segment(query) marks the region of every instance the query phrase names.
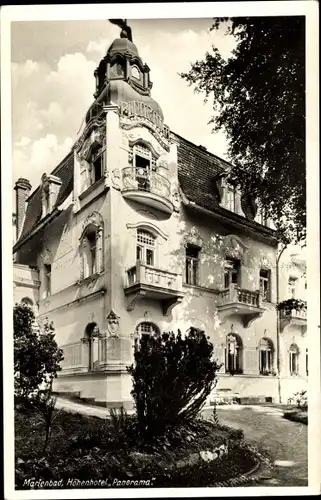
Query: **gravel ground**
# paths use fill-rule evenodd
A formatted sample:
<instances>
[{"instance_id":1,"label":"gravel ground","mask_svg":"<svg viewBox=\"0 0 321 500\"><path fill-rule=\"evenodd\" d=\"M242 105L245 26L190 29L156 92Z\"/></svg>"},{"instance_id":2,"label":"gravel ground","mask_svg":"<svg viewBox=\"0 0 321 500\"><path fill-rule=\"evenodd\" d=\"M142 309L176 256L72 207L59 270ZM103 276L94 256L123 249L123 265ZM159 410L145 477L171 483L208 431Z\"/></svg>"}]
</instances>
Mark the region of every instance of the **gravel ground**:
<instances>
[{"instance_id":1,"label":"gravel ground","mask_svg":"<svg viewBox=\"0 0 321 500\"><path fill-rule=\"evenodd\" d=\"M308 486L307 432L308 426L301 423L289 421L283 418L283 411L278 408L259 406L232 406L229 408L224 408L218 407L217 411L220 423L236 428L242 428L247 441L256 443L263 449L267 450L274 460L275 468L273 478L264 481L258 486ZM210 414L210 410L205 410L205 416Z\"/></svg>"}]
</instances>

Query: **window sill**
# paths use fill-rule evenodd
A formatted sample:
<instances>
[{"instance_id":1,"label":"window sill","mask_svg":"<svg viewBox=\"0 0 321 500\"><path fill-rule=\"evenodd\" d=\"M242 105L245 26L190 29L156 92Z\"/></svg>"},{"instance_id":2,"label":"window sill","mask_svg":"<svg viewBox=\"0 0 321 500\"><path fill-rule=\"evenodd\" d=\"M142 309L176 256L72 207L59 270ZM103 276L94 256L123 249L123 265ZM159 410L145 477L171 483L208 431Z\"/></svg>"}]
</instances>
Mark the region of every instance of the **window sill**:
<instances>
[{"instance_id":1,"label":"window sill","mask_svg":"<svg viewBox=\"0 0 321 500\"><path fill-rule=\"evenodd\" d=\"M82 200L85 198L97 188L104 183L104 181L105 177L103 175L100 179L90 186L83 192L79 195L79 199Z\"/></svg>"},{"instance_id":2,"label":"window sill","mask_svg":"<svg viewBox=\"0 0 321 500\"><path fill-rule=\"evenodd\" d=\"M104 272L105 271L102 271L95 273L87 277L81 279L76 282L78 286L79 285L85 285L89 283L98 279Z\"/></svg>"}]
</instances>

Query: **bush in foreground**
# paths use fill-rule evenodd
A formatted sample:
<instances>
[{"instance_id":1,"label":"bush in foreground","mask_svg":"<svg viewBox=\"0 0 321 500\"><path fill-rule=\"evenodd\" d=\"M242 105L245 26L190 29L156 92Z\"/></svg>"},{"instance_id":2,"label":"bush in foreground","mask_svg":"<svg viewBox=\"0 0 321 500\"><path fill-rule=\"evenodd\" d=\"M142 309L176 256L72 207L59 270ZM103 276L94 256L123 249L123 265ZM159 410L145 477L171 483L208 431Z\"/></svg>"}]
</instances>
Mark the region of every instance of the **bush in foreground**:
<instances>
[{"instance_id":1,"label":"bush in foreground","mask_svg":"<svg viewBox=\"0 0 321 500\"><path fill-rule=\"evenodd\" d=\"M133 385L132 393L136 409L139 431L145 436L161 435L168 426L174 427L180 423L193 421L199 413L207 398L215 386L216 378L216 373L220 367L212 358L213 354L213 346L203 331L191 327L183 339L179 330L177 336L173 332L153 335L143 335L136 344L134 356L135 362L128 370L132 377Z\"/></svg>"}]
</instances>

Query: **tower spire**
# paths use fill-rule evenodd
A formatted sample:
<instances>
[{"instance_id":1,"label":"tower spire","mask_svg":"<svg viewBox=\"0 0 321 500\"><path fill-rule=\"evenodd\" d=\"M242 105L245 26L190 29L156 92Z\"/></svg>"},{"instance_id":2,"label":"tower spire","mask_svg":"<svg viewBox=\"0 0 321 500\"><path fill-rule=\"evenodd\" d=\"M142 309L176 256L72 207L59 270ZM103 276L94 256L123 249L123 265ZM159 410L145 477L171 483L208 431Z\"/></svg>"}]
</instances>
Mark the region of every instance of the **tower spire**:
<instances>
[{"instance_id":1,"label":"tower spire","mask_svg":"<svg viewBox=\"0 0 321 500\"><path fill-rule=\"evenodd\" d=\"M109 19L109 22L116 25L121 28L120 38L126 38L130 41L133 42L132 37L132 31L130 27L128 26L127 21L126 19Z\"/></svg>"}]
</instances>

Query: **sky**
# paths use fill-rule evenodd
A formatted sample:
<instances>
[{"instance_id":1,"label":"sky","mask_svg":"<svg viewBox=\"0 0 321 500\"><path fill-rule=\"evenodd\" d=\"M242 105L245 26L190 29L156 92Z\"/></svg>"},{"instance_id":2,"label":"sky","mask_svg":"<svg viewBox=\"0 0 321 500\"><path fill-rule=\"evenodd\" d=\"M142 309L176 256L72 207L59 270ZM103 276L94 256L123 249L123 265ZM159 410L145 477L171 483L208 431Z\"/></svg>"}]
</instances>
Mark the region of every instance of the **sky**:
<instances>
[{"instance_id":1,"label":"sky","mask_svg":"<svg viewBox=\"0 0 321 500\"><path fill-rule=\"evenodd\" d=\"M95 83L93 72L114 39L119 37L120 29L106 20L76 21L14 21L11 26L11 50L12 118L12 139L13 183L21 176L30 180L33 190L39 185L42 173L50 173L69 151L77 137L85 114L94 99ZM212 133L212 126L208 124L212 114L212 103L204 104L204 96L197 94L177 73L188 71L191 63L204 57L206 51L211 51L212 44L218 47L223 56L228 56L235 45L235 40L222 28L218 31L210 32L211 18L197 19L159 19L127 20L132 29L133 39L144 62L150 67L153 86L151 95L160 105L164 114L164 121L174 132L226 159L226 140L223 133Z\"/></svg>"}]
</instances>

